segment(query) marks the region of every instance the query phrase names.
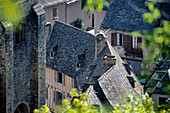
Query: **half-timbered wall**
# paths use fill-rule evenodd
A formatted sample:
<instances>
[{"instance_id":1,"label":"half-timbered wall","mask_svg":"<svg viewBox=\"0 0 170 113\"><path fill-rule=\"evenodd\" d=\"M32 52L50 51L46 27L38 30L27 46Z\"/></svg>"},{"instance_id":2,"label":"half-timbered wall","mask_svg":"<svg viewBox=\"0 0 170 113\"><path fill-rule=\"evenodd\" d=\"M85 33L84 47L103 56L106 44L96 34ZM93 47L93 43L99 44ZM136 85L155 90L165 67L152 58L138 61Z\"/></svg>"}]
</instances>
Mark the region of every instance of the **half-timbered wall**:
<instances>
[{"instance_id":1,"label":"half-timbered wall","mask_svg":"<svg viewBox=\"0 0 170 113\"><path fill-rule=\"evenodd\" d=\"M46 102L47 106L51 109L50 110L54 111L56 108L58 112L59 107L60 109L59 105L55 105L59 103L61 103L57 101L62 101L59 99L58 99L61 95L58 94L62 93L62 99L62 100L64 99L69 99L67 100L71 101L71 99L69 95L70 91L74 88L74 79L70 77L69 76L55 70L53 68L47 67L46 68ZM62 82L56 79L60 79L57 77L59 73L63 74L62 75Z\"/></svg>"}]
</instances>

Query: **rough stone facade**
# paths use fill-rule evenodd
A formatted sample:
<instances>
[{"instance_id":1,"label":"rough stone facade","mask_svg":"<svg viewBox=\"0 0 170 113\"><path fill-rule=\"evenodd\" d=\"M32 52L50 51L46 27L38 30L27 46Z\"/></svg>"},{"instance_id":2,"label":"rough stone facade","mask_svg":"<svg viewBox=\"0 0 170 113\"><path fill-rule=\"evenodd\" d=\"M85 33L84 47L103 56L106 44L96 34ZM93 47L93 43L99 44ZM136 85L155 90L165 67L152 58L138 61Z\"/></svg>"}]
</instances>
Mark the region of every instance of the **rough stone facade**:
<instances>
[{"instance_id":1,"label":"rough stone facade","mask_svg":"<svg viewBox=\"0 0 170 113\"><path fill-rule=\"evenodd\" d=\"M26 28L25 34L26 40L18 43L16 43L15 26L12 26L13 29L9 32L7 28L5 33L0 33L0 83L1 87L0 92L0 99L2 99L2 101L0 107L1 113L8 113L19 112L16 110L22 110L17 107L22 104L25 104L28 110L28 112L33 112L34 108L38 108L42 105L45 104L45 80L46 58L46 48L45 25L45 15L43 10L41 9L36 10L38 9L40 5L32 5L38 2L29 0L27 4L28 6L28 10L27 8L28 14L27 12L23 18L22 24L23 23L24 23Z\"/></svg>"}]
</instances>

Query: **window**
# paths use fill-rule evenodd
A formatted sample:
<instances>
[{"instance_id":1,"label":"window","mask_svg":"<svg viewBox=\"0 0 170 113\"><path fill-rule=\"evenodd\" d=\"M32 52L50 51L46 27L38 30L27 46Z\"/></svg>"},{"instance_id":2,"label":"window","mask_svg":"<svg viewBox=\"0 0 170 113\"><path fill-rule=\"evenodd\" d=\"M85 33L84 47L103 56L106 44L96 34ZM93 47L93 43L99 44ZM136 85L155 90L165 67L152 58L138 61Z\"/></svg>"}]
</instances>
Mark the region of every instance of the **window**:
<instances>
[{"instance_id":1,"label":"window","mask_svg":"<svg viewBox=\"0 0 170 113\"><path fill-rule=\"evenodd\" d=\"M62 73L58 72L58 81L56 82L62 83Z\"/></svg>"},{"instance_id":2,"label":"window","mask_svg":"<svg viewBox=\"0 0 170 113\"><path fill-rule=\"evenodd\" d=\"M137 49L137 37L132 37L132 48Z\"/></svg>"},{"instance_id":3,"label":"window","mask_svg":"<svg viewBox=\"0 0 170 113\"><path fill-rule=\"evenodd\" d=\"M123 36L124 35L120 34L119 45L122 46L123 46Z\"/></svg>"},{"instance_id":4,"label":"window","mask_svg":"<svg viewBox=\"0 0 170 113\"><path fill-rule=\"evenodd\" d=\"M118 33L116 33L116 45L119 46L123 46L123 35Z\"/></svg>"},{"instance_id":5,"label":"window","mask_svg":"<svg viewBox=\"0 0 170 113\"><path fill-rule=\"evenodd\" d=\"M52 57L53 58L55 54L54 52L50 52L50 57Z\"/></svg>"},{"instance_id":6,"label":"window","mask_svg":"<svg viewBox=\"0 0 170 113\"><path fill-rule=\"evenodd\" d=\"M62 93L58 92L59 91L54 91L54 103L57 105L62 105Z\"/></svg>"},{"instance_id":7,"label":"window","mask_svg":"<svg viewBox=\"0 0 170 113\"><path fill-rule=\"evenodd\" d=\"M117 33L117 37L116 35L117 39L117 46L119 46L120 40L120 34Z\"/></svg>"},{"instance_id":8,"label":"window","mask_svg":"<svg viewBox=\"0 0 170 113\"><path fill-rule=\"evenodd\" d=\"M23 24L19 24L19 25L15 27L15 43L19 43L23 41L26 41L26 24L22 23Z\"/></svg>"},{"instance_id":9,"label":"window","mask_svg":"<svg viewBox=\"0 0 170 113\"><path fill-rule=\"evenodd\" d=\"M55 81L64 85L64 81L65 77L64 79L64 74L61 73L56 71L55 74Z\"/></svg>"},{"instance_id":10,"label":"window","mask_svg":"<svg viewBox=\"0 0 170 113\"><path fill-rule=\"evenodd\" d=\"M56 20L58 15L58 9L57 8L53 8L53 20Z\"/></svg>"},{"instance_id":11,"label":"window","mask_svg":"<svg viewBox=\"0 0 170 113\"><path fill-rule=\"evenodd\" d=\"M50 57L52 57L53 58L57 53L58 46L56 44L53 48L52 46L52 49L50 53Z\"/></svg>"}]
</instances>

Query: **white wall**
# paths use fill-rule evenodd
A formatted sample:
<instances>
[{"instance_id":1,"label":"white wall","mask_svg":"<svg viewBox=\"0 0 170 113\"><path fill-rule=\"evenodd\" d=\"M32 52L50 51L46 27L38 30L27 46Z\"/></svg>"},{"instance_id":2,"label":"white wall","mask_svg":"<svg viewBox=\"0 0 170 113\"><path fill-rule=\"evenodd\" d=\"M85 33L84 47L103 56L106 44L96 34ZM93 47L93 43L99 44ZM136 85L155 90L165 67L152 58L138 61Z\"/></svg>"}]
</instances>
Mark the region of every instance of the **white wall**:
<instances>
[{"instance_id":1,"label":"white wall","mask_svg":"<svg viewBox=\"0 0 170 113\"><path fill-rule=\"evenodd\" d=\"M53 9L56 8L58 9L58 18L59 16L58 20L64 22L65 22L66 18L65 20L66 14L66 3L61 3L63 4L59 4L52 7L49 7L45 8L46 16L46 22L52 22L52 26L53 25L55 20L53 20Z\"/></svg>"},{"instance_id":2,"label":"white wall","mask_svg":"<svg viewBox=\"0 0 170 113\"><path fill-rule=\"evenodd\" d=\"M83 29L86 30L87 28L92 26L92 14L89 12L82 10L82 19L84 26L83 24Z\"/></svg>"},{"instance_id":3,"label":"white wall","mask_svg":"<svg viewBox=\"0 0 170 113\"><path fill-rule=\"evenodd\" d=\"M99 12L95 10L94 13L94 23L95 35L100 28L100 26L103 20L106 13L106 11L103 11Z\"/></svg>"},{"instance_id":4,"label":"white wall","mask_svg":"<svg viewBox=\"0 0 170 113\"><path fill-rule=\"evenodd\" d=\"M75 2L74 2L70 4L67 5L67 23L69 23L69 24L75 21L79 18L81 19L81 1L77 1Z\"/></svg>"}]
</instances>

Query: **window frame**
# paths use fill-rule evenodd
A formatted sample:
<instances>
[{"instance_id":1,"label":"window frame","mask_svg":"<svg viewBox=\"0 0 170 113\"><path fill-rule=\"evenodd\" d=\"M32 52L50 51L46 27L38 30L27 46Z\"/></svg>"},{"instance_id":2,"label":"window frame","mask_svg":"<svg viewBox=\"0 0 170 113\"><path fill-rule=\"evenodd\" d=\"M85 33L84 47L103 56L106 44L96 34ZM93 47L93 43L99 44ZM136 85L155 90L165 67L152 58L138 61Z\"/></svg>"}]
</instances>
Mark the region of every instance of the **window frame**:
<instances>
[{"instance_id":1,"label":"window frame","mask_svg":"<svg viewBox=\"0 0 170 113\"><path fill-rule=\"evenodd\" d=\"M117 33L116 34L116 46L121 46L122 48L123 44L123 34Z\"/></svg>"},{"instance_id":2,"label":"window frame","mask_svg":"<svg viewBox=\"0 0 170 113\"><path fill-rule=\"evenodd\" d=\"M57 20L58 14L58 8L56 7L52 9L52 14L53 20Z\"/></svg>"},{"instance_id":3,"label":"window frame","mask_svg":"<svg viewBox=\"0 0 170 113\"><path fill-rule=\"evenodd\" d=\"M62 72L55 71L55 82L59 83L63 85L65 85L65 74L61 73ZM59 77L60 72L61 74ZM60 79L60 77L61 77L61 78Z\"/></svg>"},{"instance_id":4,"label":"window frame","mask_svg":"<svg viewBox=\"0 0 170 113\"><path fill-rule=\"evenodd\" d=\"M132 39L132 48L134 49L138 49L137 39L138 38L133 36Z\"/></svg>"}]
</instances>

